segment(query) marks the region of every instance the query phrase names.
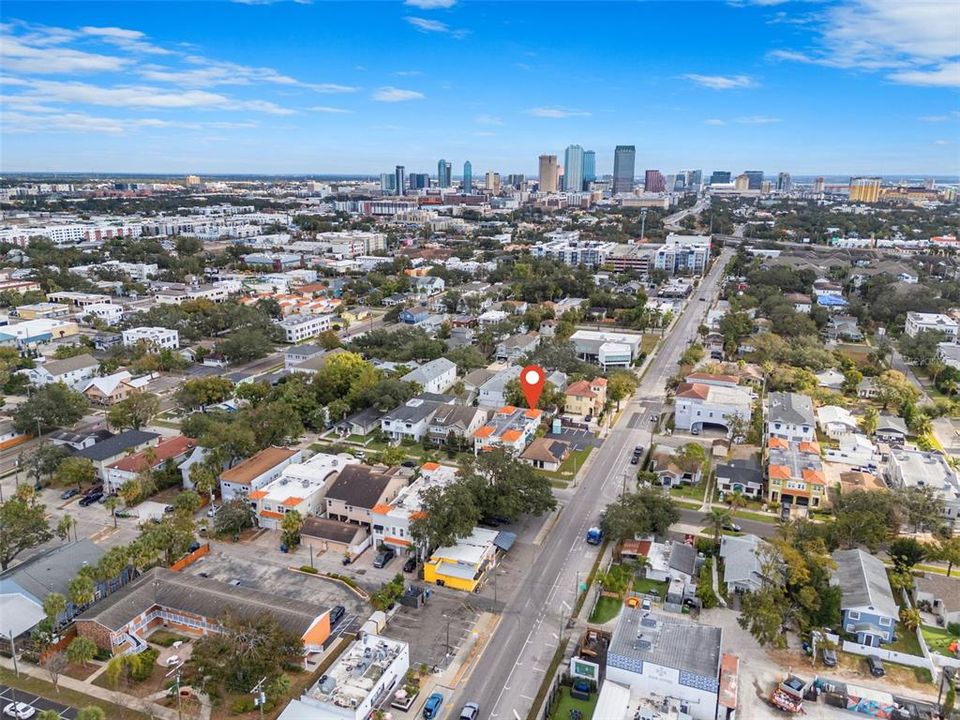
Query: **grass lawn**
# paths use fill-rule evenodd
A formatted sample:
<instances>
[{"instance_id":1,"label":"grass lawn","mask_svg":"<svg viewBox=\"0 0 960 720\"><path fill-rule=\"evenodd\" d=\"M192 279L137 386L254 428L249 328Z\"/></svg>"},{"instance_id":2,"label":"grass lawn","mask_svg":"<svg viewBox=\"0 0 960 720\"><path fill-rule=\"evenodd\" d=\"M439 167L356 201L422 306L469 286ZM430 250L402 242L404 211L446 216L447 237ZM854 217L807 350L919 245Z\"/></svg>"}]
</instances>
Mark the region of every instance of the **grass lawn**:
<instances>
[{"instance_id":1,"label":"grass lawn","mask_svg":"<svg viewBox=\"0 0 960 720\"><path fill-rule=\"evenodd\" d=\"M616 617L621 608L621 602L618 598L612 597L600 597L596 606L588 621L595 624L603 624Z\"/></svg>"},{"instance_id":2,"label":"grass lawn","mask_svg":"<svg viewBox=\"0 0 960 720\"><path fill-rule=\"evenodd\" d=\"M657 346L661 339L661 335L657 334L644 334L641 341L640 351L648 356Z\"/></svg>"},{"instance_id":3,"label":"grass lawn","mask_svg":"<svg viewBox=\"0 0 960 720\"><path fill-rule=\"evenodd\" d=\"M695 500L702 501L705 491L702 482L694 485L690 484L682 484L678 486L672 487L669 490L670 495L676 497L690 498Z\"/></svg>"},{"instance_id":4,"label":"grass lawn","mask_svg":"<svg viewBox=\"0 0 960 720\"><path fill-rule=\"evenodd\" d=\"M893 643L883 645L887 649L892 650L912 655L919 656L923 655L916 633L910 630L898 623L896 630L897 640Z\"/></svg>"},{"instance_id":5,"label":"grass lawn","mask_svg":"<svg viewBox=\"0 0 960 720\"><path fill-rule=\"evenodd\" d=\"M960 637L951 636L945 629L926 625L921 625L921 631L930 651L938 653L945 656L949 656L948 647L952 641L956 640L960 641Z\"/></svg>"},{"instance_id":6,"label":"grass lawn","mask_svg":"<svg viewBox=\"0 0 960 720\"><path fill-rule=\"evenodd\" d=\"M648 593L652 590L655 590L660 598L664 598L666 594L668 584L666 582L658 581L646 578L635 580L633 584L634 591L640 593Z\"/></svg>"},{"instance_id":7,"label":"grass lawn","mask_svg":"<svg viewBox=\"0 0 960 720\"><path fill-rule=\"evenodd\" d=\"M571 452L567 458L561 465L558 471L554 471L538 470L541 474L553 480L563 481L566 483L573 479L576 473L582 466L594 448L591 445L583 449ZM564 488L565 484L560 486Z\"/></svg>"},{"instance_id":8,"label":"grass lawn","mask_svg":"<svg viewBox=\"0 0 960 720\"><path fill-rule=\"evenodd\" d=\"M760 513L756 513L742 510L738 510L734 519L734 523L738 519L746 519L773 524L777 524L777 518L771 515Z\"/></svg>"},{"instance_id":9,"label":"grass lawn","mask_svg":"<svg viewBox=\"0 0 960 720\"><path fill-rule=\"evenodd\" d=\"M112 720L146 720L146 715L112 703L62 687L57 693L52 684L36 678L22 674L17 678L14 672L5 668L0 668L0 683L28 692L40 695L49 699L78 708L94 705L99 707L106 712L106 716Z\"/></svg>"},{"instance_id":10,"label":"grass lawn","mask_svg":"<svg viewBox=\"0 0 960 720\"><path fill-rule=\"evenodd\" d=\"M570 720L571 716L571 710L579 710L582 714L582 720L591 720L598 698L598 693L591 693L589 701L578 700L570 696L570 688L565 686L561 686L557 698L557 702L550 716L551 720Z\"/></svg>"}]
</instances>

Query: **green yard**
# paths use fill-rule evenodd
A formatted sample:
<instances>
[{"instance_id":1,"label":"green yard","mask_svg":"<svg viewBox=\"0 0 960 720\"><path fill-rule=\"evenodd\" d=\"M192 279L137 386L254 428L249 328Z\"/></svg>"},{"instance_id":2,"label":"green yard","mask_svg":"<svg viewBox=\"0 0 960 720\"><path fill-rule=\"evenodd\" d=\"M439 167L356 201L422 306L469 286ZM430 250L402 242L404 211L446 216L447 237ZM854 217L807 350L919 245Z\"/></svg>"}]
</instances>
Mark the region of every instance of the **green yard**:
<instances>
[{"instance_id":1,"label":"green yard","mask_svg":"<svg viewBox=\"0 0 960 720\"><path fill-rule=\"evenodd\" d=\"M591 720L598 698L598 692L591 693L589 701L578 700L570 696L570 688L566 686L560 686L557 701L550 716L551 720L571 720L571 711L578 710L582 713L582 720Z\"/></svg>"},{"instance_id":2,"label":"green yard","mask_svg":"<svg viewBox=\"0 0 960 720\"><path fill-rule=\"evenodd\" d=\"M661 339L661 335L657 334L644 334L641 343L640 349L643 354L648 355L656 348Z\"/></svg>"},{"instance_id":3,"label":"green yard","mask_svg":"<svg viewBox=\"0 0 960 720\"><path fill-rule=\"evenodd\" d=\"M622 603L617 597L604 597L600 597L596 606L588 621L594 624L602 624L611 620L617 616L621 608Z\"/></svg>"},{"instance_id":4,"label":"green yard","mask_svg":"<svg viewBox=\"0 0 960 720\"><path fill-rule=\"evenodd\" d=\"M668 585L666 582L658 581L646 578L635 580L633 584L634 591L638 593L649 593L654 590L660 598L665 597Z\"/></svg>"},{"instance_id":5,"label":"green yard","mask_svg":"<svg viewBox=\"0 0 960 720\"><path fill-rule=\"evenodd\" d=\"M891 650L917 656L923 656L919 641L915 632L909 630L898 622L896 630L896 641L892 643L884 645L885 648Z\"/></svg>"},{"instance_id":6,"label":"green yard","mask_svg":"<svg viewBox=\"0 0 960 720\"><path fill-rule=\"evenodd\" d=\"M678 486L671 487L669 490L670 495L679 498L687 498L703 502L702 501L705 491L703 484L682 484Z\"/></svg>"},{"instance_id":7,"label":"green yard","mask_svg":"<svg viewBox=\"0 0 960 720\"><path fill-rule=\"evenodd\" d=\"M945 629L926 625L921 625L921 631L930 651L946 656L950 655L948 648L952 641L956 641L960 642L960 637L952 636Z\"/></svg>"},{"instance_id":8,"label":"green yard","mask_svg":"<svg viewBox=\"0 0 960 720\"><path fill-rule=\"evenodd\" d=\"M571 452L566 459L561 465L558 471L553 471L539 470L540 473L553 481L561 481L564 485L554 485L559 487L563 487L573 479L593 450L593 446L589 446L583 449Z\"/></svg>"}]
</instances>

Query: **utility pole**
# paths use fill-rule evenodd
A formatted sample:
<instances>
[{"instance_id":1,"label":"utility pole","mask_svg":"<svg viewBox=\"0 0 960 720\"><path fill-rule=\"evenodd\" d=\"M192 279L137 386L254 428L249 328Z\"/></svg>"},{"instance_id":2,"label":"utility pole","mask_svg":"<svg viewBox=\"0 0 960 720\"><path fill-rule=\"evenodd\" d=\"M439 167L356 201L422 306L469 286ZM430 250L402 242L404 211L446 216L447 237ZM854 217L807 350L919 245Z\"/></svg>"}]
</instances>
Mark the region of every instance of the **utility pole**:
<instances>
[{"instance_id":1,"label":"utility pole","mask_svg":"<svg viewBox=\"0 0 960 720\"><path fill-rule=\"evenodd\" d=\"M641 241L642 243L645 236L645 222L648 210L645 208L641 208L640 212L641 218Z\"/></svg>"},{"instance_id":2,"label":"utility pole","mask_svg":"<svg viewBox=\"0 0 960 720\"><path fill-rule=\"evenodd\" d=\"M174 669L167 673L165 677L169 677L175 673L175 685L177 697L177 711L179 720L182 720L182 710L181 687L181 675L182 661Z\"/></svg>"},{"instance_id":3,"label":"utility pole","mask_svg":"<svg viewBox=\"0 0 960 720\"><path fill-rule=\"evenodd\" d=\"M267 678L263 677L250 692L256 695L255 703L259 708L259 712L261 720L264 718L264 707L266 699L266 696L262 689L265 682L266 682Z\"/></svg>"},{"instance_id":4,"label":"utility pole","mask_svg":"<svg viewBox=\"0 0 960 720\"><path fill-rule=\"evenodd\" d=\"M11 653L13 660L15 671L16 677L20 678L14 637L11 628L8 632L11 648Z\"/></svg>"}]
</instances>

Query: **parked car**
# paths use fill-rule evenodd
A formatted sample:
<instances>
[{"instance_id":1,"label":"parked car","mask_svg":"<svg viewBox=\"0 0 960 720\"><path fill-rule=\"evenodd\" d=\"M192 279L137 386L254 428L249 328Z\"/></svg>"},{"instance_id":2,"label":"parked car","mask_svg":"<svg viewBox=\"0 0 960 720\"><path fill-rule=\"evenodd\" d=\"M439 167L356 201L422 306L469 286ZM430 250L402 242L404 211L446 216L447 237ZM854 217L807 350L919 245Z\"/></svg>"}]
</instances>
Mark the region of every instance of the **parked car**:
<instances>
[{"instance_id":1,"label":"parked car","mask_svg":"<svg viewBox=\"0 0 960 720\"><path fill-rule=\"evenodd\" d=\"M171 655L166 661L167 667L171 667L181 664L181 658L177 655Z\"/></svg>"},{"instance_id":2,"label":"parked car","mask_svg":"<svg viewBox=\"0 0 960 720\"><path fill-rule=\"evenodd\" d=\"M409 557L405 562L403 566L403 572L411 573L415 571L417 566L417 561L416 557Z\"/></svg>"},{"instance_id":3,"label":"parked car","mask_svg":"<svg viewBox=\"0 0 960 720\"><path fill-rule=\"evenodd\" d=\"M885 674L885 670L882 662L879 656L875 655L870 655L865 658L871 675L875 677L883 677Z\"/></svg>"},{"instance_id":4,"label":"parked car","mask_svg":"<svg viewBox=\"0 0 960 720\"><path fill-rule=\"evenodd\" d=\"M102 484L97 484L85 490L83 494L86 496L92 495L98 493L102 493L104 489Z\"/></svg>"},{"instance_id":5,"label":"parked car","mask_svg":"<svg viewBox=\"0 0 960 720\"><path fill-rule=\"evenodd\" d=\"M385 548L378 553L373 563L373 567L378 568L385 568L395 556L395 551L390 548Z\"/></svg>"},{"instance_id":6,"label":"parked car","mask_svg":"<svg viewBox=\"0 0 960 720\"><path fill-rule=\"evenodd\" d=\"M641 603L641 609L644 611L650 611L652 608L651 600L648 598L644 598Z\"/></svg>"},{"instance_id":7,"label":"parked car","mask_svg":"<svg viewBox=\"0 0 960 720\"><path fill-rule=\"evenodd\" d=\"M459 720L477 720L479 716L479 705L475 702L469 702L464 705L460 712Z\"/></svg>"},{"instance_id":8,"label":"parked car","mask_svg":"<svg viewBox=\"0 0 960 720\"><path fill-rule=\"evenodd\" d=\"M230 580L229 583L232 586L240 586L242 585L241 580L235 578Z\"/></svg>"},{"instance_id":9,"label":"parked car","mask_svg":"<svg viewBox=\"0 0 960 720\"><path fill-rule=\"evenodd\" d=\"M742 532L742 527L735 523L731 522L723 523L723 529L729 531L738 532Z\"/></svg>"},{"instance_id":10,"label":"parked car","mask_svg":"<svg viewBox=\"0 0 960 720\"><path fill-rule=\"evenodd\" d=\"M64 491L60 496L62 500L67 500L79 494L79 490L75 488L71 488Z\"/></svg>"},{"instance_id":11,"label":"parked car","mask_svg":"<svg viewBox=\"0 0 960 720\"><path fill-rule=\"evenodd\" d=\"M170 505L166 505L164 508L164 513L173 513L175 510L174 506Z\"/></svg>"},{"instance_id":12,"label":"parked car","mask_svg":"<svg viewBox=\"0 0 960 720\"><path fill-rule=\"evenodd\" d=\"M444 700L443 695L438 692L435 692L429 696L424 706L422 713L422 717L426 720L431 720L438 716Z\"/></svg>"},{"instance_id":13,"label":"parked car","mask_svg":"<svg viewBox=\"0 0 960 720\"><path fill-rule=\"evenodd\" d=\"M3 711L4 715L12 718L16 718L19 720L25 720L34 716L36 710L29 704L17 702L11 702L5 706Z\"/></svg>"},{"instance_id":14,"label":"parked car","mask_svg":"<svg viewBox=\"0 0 960 720\"><path fill-rule=\"evenodd\" d=\"M640 456L635 454L631 457L630 464L635 465L639 463Z\"/></svg>"},{"instance_id":15,"label":"parked car","mask_svg":"<svg viewBox=\"0 0 960 720\"><path fill-rule=\"evenodd\" d=\"M329 619L331 628L337 625L343 617L345 613L345 608L341 605L335 605L331 610Z\"/></svg>"},{"instance_id":16,"label":"parked car","mask_svg":"<svg viewBox=\"0 0 960 720\"><path fill-rule=\"evenodd\" d=\"M87 495L80 499L79 505L85 507L90 505L98 501L103 497L103 493L99 492L98 493Z\"/></svg>"},{"instance_id":17,"label":"parked car","mask_svg":"<svg viewBox=\"0 0 960 720\"><path fill-rule=\"evenodd\" d=\"M837 655L835 649L825 648L822 651L822 659L825 666L830 667L836 667L837 663Z\"/></svg>"}]
</instances>

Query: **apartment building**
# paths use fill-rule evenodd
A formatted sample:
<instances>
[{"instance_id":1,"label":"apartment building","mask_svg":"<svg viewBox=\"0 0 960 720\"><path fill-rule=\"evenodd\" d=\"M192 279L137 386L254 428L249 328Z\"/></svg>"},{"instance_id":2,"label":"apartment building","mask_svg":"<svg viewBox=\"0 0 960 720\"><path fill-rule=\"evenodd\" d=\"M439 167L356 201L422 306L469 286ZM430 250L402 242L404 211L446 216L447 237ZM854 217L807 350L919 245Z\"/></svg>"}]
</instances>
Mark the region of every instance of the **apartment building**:
<instances>
[{"instance_id":1,"label":"apartment building","mask_svg":"<svg viewBox=\"0 0 960 720\"><path fill-rule=\"evenodd\" d=\"M138 327L122 331L122 344L126 347L132 347L144 342L151 349L155 351L163 349L179 349L179 334L178 330L161 327Z\"/></svg>"},{"instance_id":2,"label":"apartment building","mask_svg":"<svg viewBox=\"0 0 960 720\"><path fill-rule=\"evenodd\" d=\"M286 343L296 343L316 337L322 333L332 329L335 317L334 315L308 315L294 314L277 321L277 325L283 330Z\"/></svg>"}]
</instances>

